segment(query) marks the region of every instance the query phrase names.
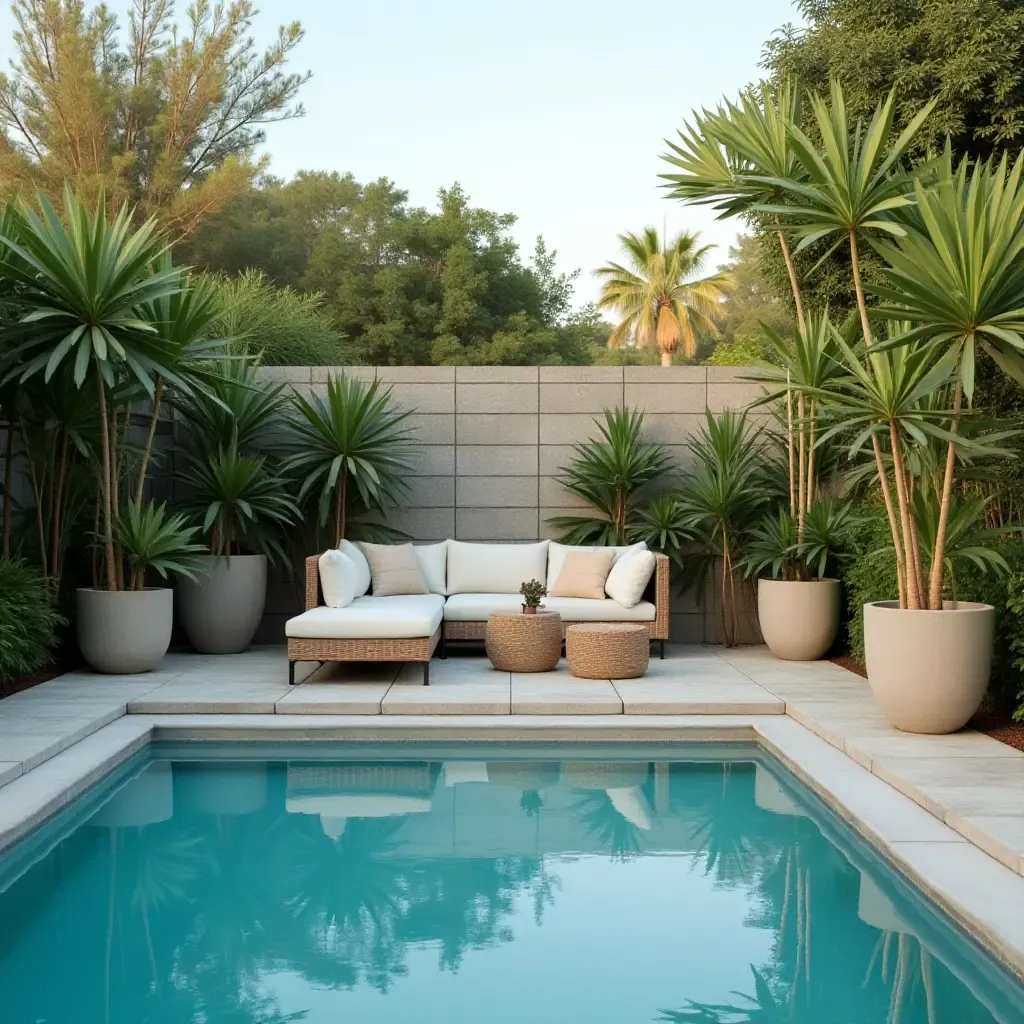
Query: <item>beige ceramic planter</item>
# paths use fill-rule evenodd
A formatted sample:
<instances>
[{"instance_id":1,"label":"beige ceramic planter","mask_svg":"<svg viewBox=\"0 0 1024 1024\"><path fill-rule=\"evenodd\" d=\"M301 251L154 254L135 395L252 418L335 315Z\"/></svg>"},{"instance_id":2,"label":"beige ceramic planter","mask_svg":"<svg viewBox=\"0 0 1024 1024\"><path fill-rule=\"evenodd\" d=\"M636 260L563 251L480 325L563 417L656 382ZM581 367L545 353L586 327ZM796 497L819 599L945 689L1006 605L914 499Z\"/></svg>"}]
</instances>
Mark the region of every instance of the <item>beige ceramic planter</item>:
<instances>
[{"instance_id":1,"label":"beige ceramic planter","mask_svg":"<svg viewBox=\"0 0 1024 1024\"><path fill-rule=\"evenodd\" d=\"M895 601L869 603L864 606L865 652L869 682L875 697L889 721L901 731L938 735L953 732L964 726L978 708L985 693L990 675L994 630L994 607L973 602L945 602L943 611L901 610Z\"/></svg>"},{"instance_id":2,"label":"beige ceramic planter","mask_svg":"<svg viewBox=\"0 0 1024 1024\"><path fill-rule=\"evenodd\" d=\"M768 579L758 579L758 618L764 640L773 654L780 659L795 661L812 661L823 657L834 641L839 626L841 591L841 582L834 579L807 581L787 581Z\"/></svg>"}]
</instances>

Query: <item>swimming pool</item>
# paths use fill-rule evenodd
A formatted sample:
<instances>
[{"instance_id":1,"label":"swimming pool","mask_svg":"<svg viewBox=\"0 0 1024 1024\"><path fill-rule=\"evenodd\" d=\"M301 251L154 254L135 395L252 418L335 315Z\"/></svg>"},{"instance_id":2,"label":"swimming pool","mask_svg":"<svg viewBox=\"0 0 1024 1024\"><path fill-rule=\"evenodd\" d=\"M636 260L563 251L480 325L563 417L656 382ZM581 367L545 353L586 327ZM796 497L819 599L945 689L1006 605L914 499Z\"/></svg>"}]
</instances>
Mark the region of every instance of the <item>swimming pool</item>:
<instances>
[{"instance_id":1,"label":"swimming pool","mask_svg":"<svg viewBox=\"0 0 1024 1024\"><path fill-rule=\"evenodd\" d=\"M527 1022L770 1024L963 1024L1024 1021L1024 991L777 765L753 746L431 744L410 742L382 747L154 745L0 859L0 1023L7 1024L202 1022L213 1024L362 1021Z\"/></svg>"}]
</instances>

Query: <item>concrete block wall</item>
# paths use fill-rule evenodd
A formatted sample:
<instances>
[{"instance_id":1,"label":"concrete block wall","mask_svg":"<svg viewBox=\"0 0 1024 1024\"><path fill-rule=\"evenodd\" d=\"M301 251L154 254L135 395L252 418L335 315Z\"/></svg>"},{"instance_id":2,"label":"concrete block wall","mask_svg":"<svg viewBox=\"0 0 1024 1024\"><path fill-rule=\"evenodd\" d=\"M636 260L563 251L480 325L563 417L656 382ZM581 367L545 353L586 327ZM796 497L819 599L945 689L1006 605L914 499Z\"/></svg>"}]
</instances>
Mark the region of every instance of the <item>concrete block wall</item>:
<instances>
[{"instance_id":1,"label":"concrete block wall","mask_svg":"<svg viewBox=\"0 0 1024 1024\"><path fill-rule=\"evenodd\" d=\"M644 410L648 437L666 444L680 473L690 464L687 443L703 422L705 413L743 408L762 393L760 385L742 379L752 371L734 367L540 367L267 367L261 371L267 381L288 383L301 393L324 393L328 374L345 374L387 385L395 402L410 412L408 420L421 446L410 480L409 502L388 520L417 540L524 541L555 536L548 520L555 515L577 514L584 504L560 486L560 470L572 456L572 445L596 436L604 407L626 405ZM716 612L709 595L709 608L701 607L691 595L673 595L672 637L689 642L716 640ZM290 608L291 596L281 593L269 595L266 639L275 639ZM746 607L740 623L745 637L753 639L757 624Z\"/></svg>"}]
</instances>

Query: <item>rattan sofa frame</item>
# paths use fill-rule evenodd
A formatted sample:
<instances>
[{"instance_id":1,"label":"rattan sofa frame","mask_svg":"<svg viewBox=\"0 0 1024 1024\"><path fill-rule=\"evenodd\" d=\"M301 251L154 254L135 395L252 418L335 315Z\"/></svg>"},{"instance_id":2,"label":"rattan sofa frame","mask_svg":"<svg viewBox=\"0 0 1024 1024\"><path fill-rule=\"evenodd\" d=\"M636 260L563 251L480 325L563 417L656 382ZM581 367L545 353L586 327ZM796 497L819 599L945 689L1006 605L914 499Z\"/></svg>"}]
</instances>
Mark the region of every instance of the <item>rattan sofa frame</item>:
<instances>
[{"instance_id":1,"label":"rattan sofa frame","mask_svg":"<svg viewBox=\"0 0 1024 1024\"><path fill-rule=\"evenodd\" d=\"M393 639L325 638L309 638L289 637L287 643L290 686L295 683L295 667L298 662L365 661L419 662L423 664L423 685L429 685L429 664L435 650L440 644L440 657L445 658L447 642L484 641L486 633L486 621L446 621L429 637ZM659 653L663 660L670 627L669 609L670 563L667 556L656 553L656 568L645 597L655 604L656 614L653 620L636 624L646 626L651 640L659 642ZM323 604L318 565L320 555L313 555L305 559L305 610L310 610ZM566 627L579 621L563 619L563 636Z\"/></svg>"}]
</instances>

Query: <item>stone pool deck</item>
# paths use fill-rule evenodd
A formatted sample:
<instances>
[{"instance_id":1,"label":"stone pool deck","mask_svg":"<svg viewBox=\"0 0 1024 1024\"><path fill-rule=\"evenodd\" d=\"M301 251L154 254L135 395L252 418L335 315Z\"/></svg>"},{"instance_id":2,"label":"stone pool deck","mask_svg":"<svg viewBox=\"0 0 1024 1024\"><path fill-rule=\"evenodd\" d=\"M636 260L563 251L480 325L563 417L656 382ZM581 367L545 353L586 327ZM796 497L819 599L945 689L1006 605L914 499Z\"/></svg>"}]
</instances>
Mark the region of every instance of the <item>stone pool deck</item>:
<instances>
[{"instance_id":1,"label":"stone pool deck","mask_svg":"<svg viewBox=\"0 0 1024 1024\"><path fill-rule=\"evenodd\" d=\"M665 661L652 659L648 675L635 681L579 680L569 676L563 660L554 672L532 675L498 672L472 647L432 663L430 687L422 687L419 666L392 664L306 666L302 683L289 688L283 648L259 648L240 655L220 657L171 652L156 673L112 678L85 672L70 673L0 701L0 786L13 780L125 715L176 716L317 716L326 725L333 716L486 716L585 718L594 726L651 716L788 716L909 798L1017 874L1024 875L1024 754L978 732L941 737L914 736L891 729L874 703L865 680L828 662L790 663L775 660L764 647L669 646Z\"/></svg>"},{"instance_id":2,"label":"stone pool deck","mask_svg":"<svg viewBox=\"0 0 1024 1024\"><path fill-rule=\"evenodd\" d=\"M529 676L495 672L476 648L433 662L430 687L422 687L419 667L396 665L324 666L289 688L283 648L265 648L223 658L172 652L155 673L127 678L69 673L0 701L0 850L18 839L152 739L223 738L392 741L413 738L532 739L756 740L1022 978L1024 973L1024 754L979 733L923 738L891 729L875 706L865 680L827 662L801 664L778 662L765 649L675 645L640 681L580 681L568 675L563 661L555 672Z\"/></svg>"}]
</instances>

